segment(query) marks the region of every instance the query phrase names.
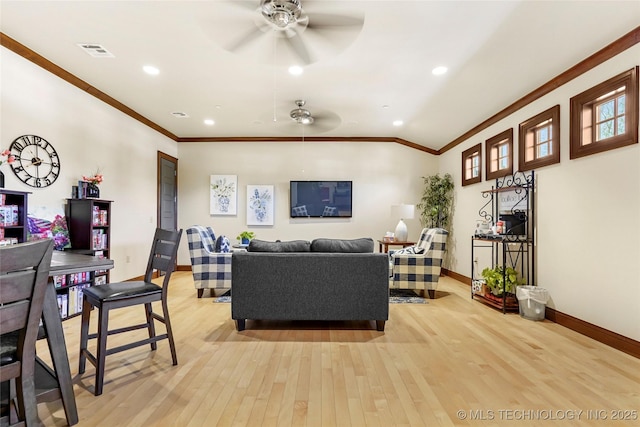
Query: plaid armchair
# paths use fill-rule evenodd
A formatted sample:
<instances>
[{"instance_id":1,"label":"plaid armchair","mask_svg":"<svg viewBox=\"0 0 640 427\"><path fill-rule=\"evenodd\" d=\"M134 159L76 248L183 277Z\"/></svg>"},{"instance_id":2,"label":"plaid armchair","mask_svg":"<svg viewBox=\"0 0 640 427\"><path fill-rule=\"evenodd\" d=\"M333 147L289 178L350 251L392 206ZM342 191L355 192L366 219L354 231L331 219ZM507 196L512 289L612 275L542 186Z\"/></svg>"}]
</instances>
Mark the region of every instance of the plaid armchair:
<instances>
[{"instance_id":1,"label":"plaid armchair","mask_svg":"<svg viewBox=\"0 0 640 427\"><path fill-rule=\"evenodd\" d=\"M230 251L229 239L224 236L219 236L217 240L212 227L192 226L187 229L187 234L194 282L198 297L201 298L205 289L231 289L231 270L232 254Z\"/></svg>"},{"instance_id":2,"label":"plaid armchair","mask_svg":"<svg viewBox=\"0 0 640 427\"><path fill-rule=\"evenodd\" d=\"M434 299L441 269L442 261L446 247L448 232L441 228L424 228L416 245L399 250L389 252L390 260L390 287L404 289L418 289L422 291L427 290L430 298Z\"/></svg>"}]
</instances>

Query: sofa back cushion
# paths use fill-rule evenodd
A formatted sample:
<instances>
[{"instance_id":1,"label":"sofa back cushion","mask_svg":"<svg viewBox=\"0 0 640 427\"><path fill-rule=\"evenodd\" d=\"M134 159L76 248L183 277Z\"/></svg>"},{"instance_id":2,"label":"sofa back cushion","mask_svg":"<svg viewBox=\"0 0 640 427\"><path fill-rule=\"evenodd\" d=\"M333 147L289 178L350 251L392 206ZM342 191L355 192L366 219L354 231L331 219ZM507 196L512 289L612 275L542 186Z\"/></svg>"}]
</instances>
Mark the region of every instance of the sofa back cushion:
<instances>
[{"instance_id":1,"label":"sofa back cushion","mask_svg":"<svg viewBox=\"0 0 640 427\"><path fill-rule=\"evenodd\" d=\"M338 253L372 253L374 249L374 241L370 238L361 238L349 240L345 239L339 239L319 238L311 241L311 252Z\"/></svg>"},{"instance_id":2,"label":"sofa back cushion","mask_svg":"<svg viewBox=\"0 0 640 427\"><path fill-rule=\"evenodd\" d=\"M248 252L310 252L310 242L303 240L283 241L270 242L252 238L247 249Z\"/></svg>"}]
</instances>

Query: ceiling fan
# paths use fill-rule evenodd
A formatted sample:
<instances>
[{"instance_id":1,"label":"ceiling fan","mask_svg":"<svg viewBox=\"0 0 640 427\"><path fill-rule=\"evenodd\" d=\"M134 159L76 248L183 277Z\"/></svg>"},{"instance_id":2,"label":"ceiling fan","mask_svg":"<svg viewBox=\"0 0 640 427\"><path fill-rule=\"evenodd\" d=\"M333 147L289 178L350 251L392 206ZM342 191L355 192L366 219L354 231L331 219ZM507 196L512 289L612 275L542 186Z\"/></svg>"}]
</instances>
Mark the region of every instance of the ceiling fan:
<instances>
[{"instance_id":1,"label":"ceiling fan","mask_svg":"<svg viewBox=\"0 0 640 427\"><path fill-rule=\"evenodd\" d=\"M306 100L294 100L296 106L297 107L290 111L289 116L293 121L295 123L302 125L310 126L312 133L322 133L336 128L341 122L340 117L335 113L324 111L317 112L312 115L310 111L304 108Z\"/></svg>"},{"instance_id":2,"label":"ceiling fan","mask_svg":"<svg viewBox=\"0 0 640 427\"><path fill-rule=\"evenodd\" d=\"M235 6L249 7L253 10L251 28L240 35L227 44L226 49L232 52L239 52L250 47L265 37L274 37L281 42L301 61L305 64L316 62L318 54L314 50L313 42L308 40L316 36L333 45L345 45L345 40L349 43L361 31L364 21L363 14L352 12L348 14L331 13L327 10L326 2L306 0L304 10L301 0L260 0L259 7L255 8L255 2L230 2ZM316 38L317 44L322 43Z\"/></svg>"}]
</instances>

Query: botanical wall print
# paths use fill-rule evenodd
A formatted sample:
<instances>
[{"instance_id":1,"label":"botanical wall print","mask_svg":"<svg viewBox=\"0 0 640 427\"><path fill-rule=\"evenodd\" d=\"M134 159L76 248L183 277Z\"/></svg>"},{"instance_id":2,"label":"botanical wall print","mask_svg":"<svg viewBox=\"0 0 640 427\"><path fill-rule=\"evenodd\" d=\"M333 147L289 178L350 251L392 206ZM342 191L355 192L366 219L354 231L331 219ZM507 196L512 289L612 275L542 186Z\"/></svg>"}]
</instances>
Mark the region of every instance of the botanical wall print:
<instances>
[{"instance_id":1,"label":"botanical wall print","mask_svg":"<svg viewBox=\"0 0 640 427\"><path fill-rule=\"evenodd\" d=\"M247 185L247 225L274 225L274 185Z\"/></svg>"},{"instance_id":2,"label":"botanical wall print","mask_svg":"<svg viewBox=\"0 0 640 427\"><path fill-rule=\"evenodd\" d=\"M233 215L237 214L237 175L210 175L210 215Z\"/></svg>"}]
</instances>

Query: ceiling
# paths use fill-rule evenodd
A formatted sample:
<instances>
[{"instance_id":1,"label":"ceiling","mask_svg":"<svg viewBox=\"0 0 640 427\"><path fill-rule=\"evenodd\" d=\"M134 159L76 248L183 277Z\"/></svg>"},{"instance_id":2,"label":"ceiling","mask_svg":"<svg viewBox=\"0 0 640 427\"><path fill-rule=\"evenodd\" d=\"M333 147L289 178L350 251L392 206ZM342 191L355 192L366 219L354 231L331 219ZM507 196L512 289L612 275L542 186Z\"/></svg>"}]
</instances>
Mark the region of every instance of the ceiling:
<instances>
[{"instance_id":1,"label":"ceiling","mask_svg":"<svg viewBox=\"0 0 640 427\"><path fill-rule=\"evenodd\" d=\"M251 40L243 38L263 22L255 1L0 1L1 31L179 138L262 137L394 137L437 151L491 116L637 27L640 17L640 1L351 1L301 0L303 10L308 14L310 27L299 34L309 55L306 65L291 49L272 29ZM326 23L322 13L364 20L355 30L314 31L311 24ZM312 126L299 125L288 117L297 99L307 100L305 106L317 120ZM83 44L99 44L114 55L110 58L94 58L77 46ZM156 77L145 74L141 67L151 64L161 71ZM304 67L302 75L292 76L287 68L295 63ZM432 68L442 65L449 67L446 75L433 76ZM215 125L205 125L203 119L215 120ZM393 126L394 120L403 120L403 126ZM173 113L184 113L187 117L177 117Z\"/></svg>"}]
</instances>

